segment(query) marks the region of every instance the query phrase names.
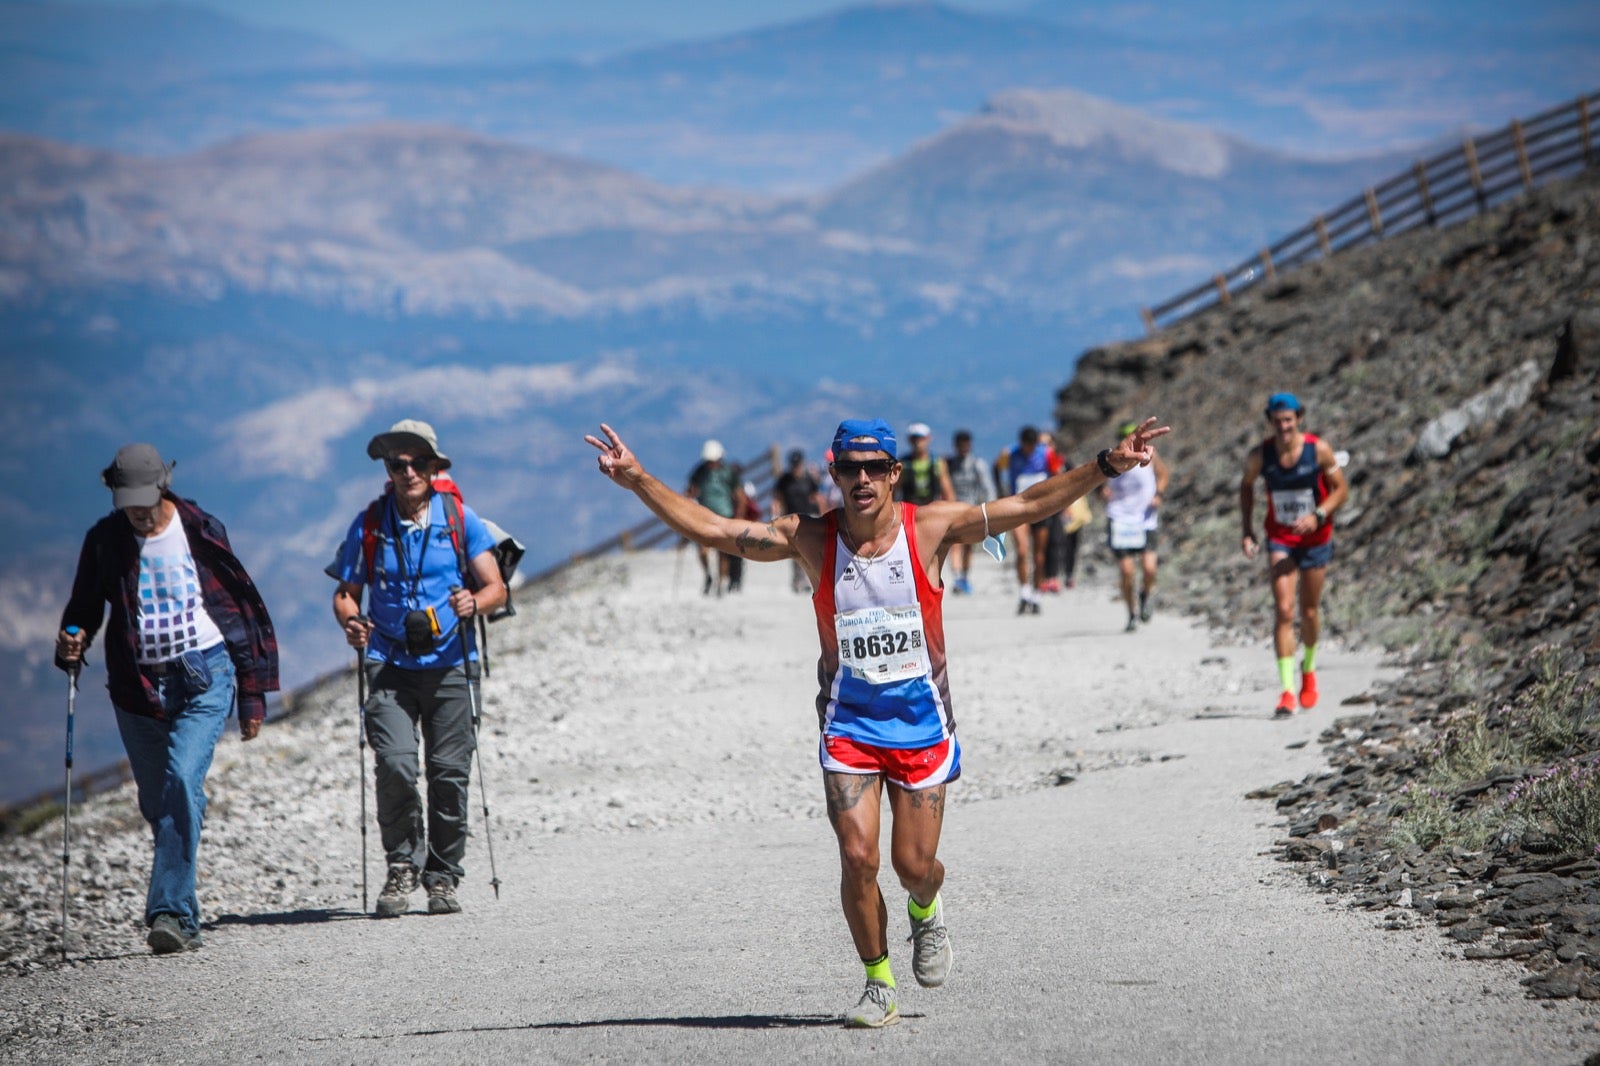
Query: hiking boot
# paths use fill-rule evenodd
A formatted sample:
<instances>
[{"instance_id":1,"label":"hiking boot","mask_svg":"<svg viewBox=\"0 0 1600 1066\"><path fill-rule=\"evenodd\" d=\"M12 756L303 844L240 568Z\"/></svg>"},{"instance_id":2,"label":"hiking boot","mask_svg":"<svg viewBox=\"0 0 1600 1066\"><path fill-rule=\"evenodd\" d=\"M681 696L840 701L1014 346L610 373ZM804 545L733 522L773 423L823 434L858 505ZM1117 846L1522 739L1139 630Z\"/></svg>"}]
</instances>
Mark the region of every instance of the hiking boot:
<instances>
[{"instance_id":1,"label":"hiking boot","mask_svg":"<svg viewBox=\"0 0 1600 1066\"><path fill-rule=\"evenodd\" d=\"M911 935L907 938L913 943L913 973L918 983L924 987L934 988L943 985L950 972L953 956L948 933L942 918L942 899L936 895L933 914L922 920L911 918Z\"/></svg>"},{"instance_id":2,"label":"hiking boot","mask_svg":"<svg viewBox=\"0 0 1600 1066\"><path fill-rule=\"evenodd\" d=\"M869 979L862 995L855 1007L845 1015L846 1026L854 1028L880 1028L898 1023L900 1019L896 1005L894 988L886 983Z\"/></svg>"},{"instance_id":3,"label":"hiking boot","mask_svg":"<svg viewBox=\"0 0 1600 1066\"><path fill-rule=\"evenodd\" d=\"M451 881L437 881L426 886L428 901L428 913L433 915L459 913L462 909L456 894L456 887Z\"/></svg>"},{"instance_id":4,"label":"hiking boot","mask_svg":"<svg viewBox=\"0 0 1600 1066\"><path fill-rule=\"evenodd\" d=\"M418 876L416 867L406 861L389 864L387 880L377 899L375 912L378 917L396 917L409 910L408 896L418 887Z\"/></svg>"},{"instance_id":5,"label":"hiking boot","mask_svg":"<svg viewBox=\"0 0 1600 1066\"><path fill-rule=\"evenodd\" d=\"M1286 690L1281 695L1274 712L1274 718L1287 718L1293 715L1295 708L1295 693Z\"/></svg>"},{"instance_id":6,"label":"hiking boot","mask_svg":"<svg viewBox=\"0 0 1600 1066\"><path fill-rule=\"evenodd\" d=\"M192 933L185 933L176 916L169 914L159 914L153 922L146 940L154 955L169 954L198 949L203 946L203 938L198 930Z\"/></svg>"},{"instance_id":7,"label":"hiking boot","mask_svg":"<svg viewBox=\"0 0 1600 1066\"><path fill-rule=\"evenodd\" d=\"M1302 676L1302 682L1299 697L1299 703L1302 708L1311 709L1316 705L1319 695L1314 672L1304 672Z\"/></svg>"}]
</instances>

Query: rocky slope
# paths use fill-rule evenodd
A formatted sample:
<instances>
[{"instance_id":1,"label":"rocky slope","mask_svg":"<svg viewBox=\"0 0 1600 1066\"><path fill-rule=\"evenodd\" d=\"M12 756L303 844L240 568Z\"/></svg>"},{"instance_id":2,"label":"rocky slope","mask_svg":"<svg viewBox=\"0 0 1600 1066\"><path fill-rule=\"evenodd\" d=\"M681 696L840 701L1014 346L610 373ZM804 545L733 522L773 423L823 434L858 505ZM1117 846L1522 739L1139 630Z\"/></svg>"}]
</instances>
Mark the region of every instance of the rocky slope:
<instances>
[{"instance_id":1,"label":"rocky slope","mask_svg":"<svg viewBox=\"0 0 1600 1066\"><path fill-rule=\"evenodd\" d=\"M1404 679L1355 717L1336 717L1324 735L1335 770L1319 777L1261 789L1294 823L1284 857L1314 863L1311 882L1350 895L1352 905L1388 910L1396 928L1431 914L1474 956L1524 958L1534 994L1600 997L1600 891L1595 888L1600 824L1600 711L1594 689L1600 643L1600 174L1593 171L1445 232L1419 232L1309 267L1143 341L1092 350L1058 398L1057 415L1067 442L1106 440L1121 417L1155 412L1179 428L1168 450L1176 472L1164 515L1169 593L1246 641L1267 641L1271 606L1259 565L1240 554L1237 489L1244 452L1265 436L1261 412L1269 392L1293 389L1308 406L1307 427L1350 453L1351 504L1341 513L1324 614L1326 631L1345 642L1380 642L1408 667ZM1270 646L1262 647L1262 671L1271 672Z\"/></svg>"}]
</instances>

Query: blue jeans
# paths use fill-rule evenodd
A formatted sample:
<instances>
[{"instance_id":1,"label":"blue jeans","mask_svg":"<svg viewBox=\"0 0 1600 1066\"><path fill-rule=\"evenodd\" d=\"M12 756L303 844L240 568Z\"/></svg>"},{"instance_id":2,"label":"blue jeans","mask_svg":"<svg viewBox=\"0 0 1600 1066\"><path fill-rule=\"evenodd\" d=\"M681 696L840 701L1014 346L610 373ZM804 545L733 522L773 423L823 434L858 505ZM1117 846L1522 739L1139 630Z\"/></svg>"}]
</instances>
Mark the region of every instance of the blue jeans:
<instances>
[{"instance_id":1,"label":"blue jeans","mask_svg":"<svg viewBox=\"0 0 1600 1066\"><path fill-rule=\"evenodd\" d=\"M166 719L161 720L116 709L118 726L137 786L139 809L154 833L154 852L145 915L147 926L164 913L175 917L186 934L197 932L201 920L195 892L197 856L207 800L202 786L234 699L235 671L224 643L202 653L193 653L157 668L156 682Z\"/></svg>"}]
</instances>

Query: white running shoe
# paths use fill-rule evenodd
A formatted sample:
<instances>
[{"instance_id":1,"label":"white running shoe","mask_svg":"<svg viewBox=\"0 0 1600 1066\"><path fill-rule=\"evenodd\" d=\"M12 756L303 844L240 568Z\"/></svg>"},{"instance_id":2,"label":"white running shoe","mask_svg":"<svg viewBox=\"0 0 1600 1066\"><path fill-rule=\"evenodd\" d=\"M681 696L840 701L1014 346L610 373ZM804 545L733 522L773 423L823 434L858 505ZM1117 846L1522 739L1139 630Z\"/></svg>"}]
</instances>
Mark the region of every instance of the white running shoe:
<instances>
[{"instance_id":1,"label":"white running shoe","mask_svg":"<svg viewBox=\"0 0 1600 1066\"><path fill-rule=\"evenodd\" d=\"M893 987L883 982L869 979L858 1003L845 1017L846 1026L854 1028L881 1028L898 1023L900 1019L895 1000L895 991Z\"/></svg>"},{"instance_id":2,"label":"white running shoe","mask_svg":"<svg viewBox=\"0 0 1600 1066\"><path fill-rule=\"evenodd\" d=\"M912 932L909 938L913 945L913 974L922 987L938 987L944 984L949 975L953 960L953 954L948 933L942 917L942 897L936 896L933 913L926 920L911 919Z\"/></svg>"}]
</instances>

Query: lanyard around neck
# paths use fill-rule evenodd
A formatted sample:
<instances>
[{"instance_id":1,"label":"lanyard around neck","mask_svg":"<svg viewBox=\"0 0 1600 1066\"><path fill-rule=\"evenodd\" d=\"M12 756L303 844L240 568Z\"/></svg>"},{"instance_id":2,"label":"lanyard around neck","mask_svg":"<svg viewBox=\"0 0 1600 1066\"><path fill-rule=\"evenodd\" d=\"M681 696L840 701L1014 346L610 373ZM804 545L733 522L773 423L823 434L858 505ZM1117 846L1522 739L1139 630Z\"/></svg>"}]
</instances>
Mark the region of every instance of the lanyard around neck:
<instances>
[{"instance_id":1,"label":"lanyard around neck","mask_svg":"<svg viewBox=\"0 0 1600 1066\"><path fill-rule=\"evenodd\" d=\"M413 604L419 603L418 592L428 545L431 523L432 499L430 495L421 524L422 538L414 570L412 571L409 598ZM395 555L400 571L399 576L403 585L405 581L407 565L405 542L400 532L398 499L391 495L390 521Z\"/></svg>"}]
</instances>

